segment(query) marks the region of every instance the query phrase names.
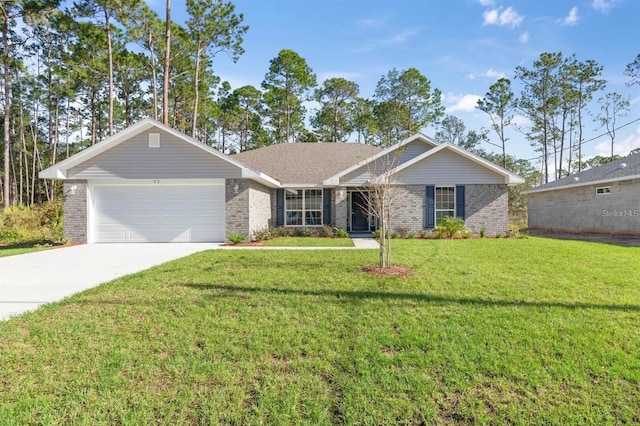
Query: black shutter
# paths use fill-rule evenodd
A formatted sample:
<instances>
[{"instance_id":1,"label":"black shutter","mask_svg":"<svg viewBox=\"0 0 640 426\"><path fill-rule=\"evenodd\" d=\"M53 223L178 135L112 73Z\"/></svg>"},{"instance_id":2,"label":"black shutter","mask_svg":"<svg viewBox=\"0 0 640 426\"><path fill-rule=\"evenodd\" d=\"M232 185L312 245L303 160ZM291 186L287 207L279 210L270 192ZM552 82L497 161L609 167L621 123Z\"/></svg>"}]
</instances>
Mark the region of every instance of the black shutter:
<instances>
[{"instance_id":1,"label":"black shutter","mask_svg":"<svg viewBox=\"0 0 640 426\"><path fill-rule=\"evenodd\" d=\"M427 185L426 188L426 228L431 229L435 228L435 187L432 185Z\"/></svg>"},{"instance_id":2,"label":"black shutter","mask_svg":"<svg viewBox=\"0 0 640 426\"><path fill-rule=\"evenodd\" d=\"M279 226L284 226L284 203L285 199L284 194L284 189L277 189L276 194L276 226L281 227Z\"/></svg>"},{"instance_id":3,"label":"black shutter","mask_svg":"<svg viewBox=\"0 0 640 426\"><path fill-rule=\"evenodd\" d=\"M456 198L456 217L463 219L465 219L465 185L458 185L455 190L456 192L455 196Z\"/></svg>"},{"instance_id":4,"label":"black shutter","mask_svg":"<svg viewBox=\"0 0 640 426\"><path fill-rule=\"evenodd\" d=\"M322 221L323 225L331 225L332 199L332 194L333 190L329 189L323 189L323 219Z\"/></svg>"}]
</instances>

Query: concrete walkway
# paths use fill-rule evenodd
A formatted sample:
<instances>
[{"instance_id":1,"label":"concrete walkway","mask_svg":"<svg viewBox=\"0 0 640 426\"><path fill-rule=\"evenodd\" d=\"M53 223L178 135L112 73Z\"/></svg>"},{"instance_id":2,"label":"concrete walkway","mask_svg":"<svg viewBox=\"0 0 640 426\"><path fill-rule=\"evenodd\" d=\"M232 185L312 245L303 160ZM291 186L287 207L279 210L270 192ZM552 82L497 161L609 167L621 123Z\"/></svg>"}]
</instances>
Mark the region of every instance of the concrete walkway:
<instances>
[{"instance_id":1,"label":"concrete walkway","mask_svg":"<svg viewBox=\"0 0 640 426\"><path fill-rule=\"evenodd\" d=\"M329 250L349 250L372 249L378 249L379 245L375 239L371 238L352 238L353 247L338 247L334 246L324 247L296 247L278 246L246 245L225 245L220 247L221 249L230 250L289 250L298 251Z\"/></svg>"},{"instance_id":2,"label":"concrete walkway","mask_svg":"<svg viewBox=\"0 0 640 426\"><path fill-rule=\"evenodd\" d=\"M54 302L119 277L141 271L148 268L204 250L218 248L220 244L197 243L191 244L162 244L146 243L144 244L91 244L74 246L0 258L0 321L5 320L12 316L33 310L44 304Z\"/></svg>"}]
</instances>

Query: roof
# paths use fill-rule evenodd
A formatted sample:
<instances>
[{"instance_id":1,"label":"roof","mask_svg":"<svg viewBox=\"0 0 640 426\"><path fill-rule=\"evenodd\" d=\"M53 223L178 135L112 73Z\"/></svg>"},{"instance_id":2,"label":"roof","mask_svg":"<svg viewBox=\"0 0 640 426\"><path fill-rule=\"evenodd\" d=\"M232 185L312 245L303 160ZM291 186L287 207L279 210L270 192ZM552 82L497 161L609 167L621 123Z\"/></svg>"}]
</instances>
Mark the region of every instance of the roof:
<instances>
[{"instance_id":1,"label":"roof","mask_svg":"<svg viewBox=\"0 0 640 426\"><path fill-rule=\"evenodd\" d=\"M589 185L602 184L631 179L640 178L640 152L614 161L579 172L540 186L525 192L525 194L549 191L584 186Z\"/></svg>"},{"instance_id":2,"label":"roof","mask_svg":"<svg viewBox=\"0 0 640 426\"><path fill-rule=\"evenodd\" d=\"M101 142L82 151L69 158L54 165L40 172L39 177L43 179L58 179L63 180L67 179L67 171L80 164L128 140L133 136L149 130L155 128L168 133L183 141L192 145L239 168L243 178L253 179L269 187L280 187L279 183L271 177L248 166L182 133L151 118L147 118L138 122L131 126L117 133Z\"/></svg>"},{"instance_id":3,"label":"roof","mask_svg":"<svg viewBox=\"0 0 640 426\"><path fill-rule=\"evenodd\" d=\"M251 167L276 179L284 185L295 185L299 184L312 185L321 185L324 180L357 164L380 152L381 149L373 146L357 143L283 143L239 153L231 157Z\"/></svg>"}]
</instances>

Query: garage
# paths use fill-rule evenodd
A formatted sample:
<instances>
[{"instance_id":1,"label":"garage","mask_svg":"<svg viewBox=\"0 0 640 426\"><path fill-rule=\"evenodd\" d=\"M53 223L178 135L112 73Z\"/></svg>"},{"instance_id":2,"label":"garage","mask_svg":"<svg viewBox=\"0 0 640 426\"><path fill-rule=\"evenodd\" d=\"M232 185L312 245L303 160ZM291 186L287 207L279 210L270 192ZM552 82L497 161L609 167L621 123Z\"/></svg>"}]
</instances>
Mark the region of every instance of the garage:
<instances>
[{"instance_id":1,"label":"garage","mask_svg":"<svg viewBox=\"0 0 640 426\"><path fill-rule=\"evenodd\" d=\"M217 242L225 240L225 202L224 179L215 179L203 184L113 184L109 185L95 184L90 186L92 212L91 216L92 241L98 243L129 242Z\"/></svg>"}]
</instances>

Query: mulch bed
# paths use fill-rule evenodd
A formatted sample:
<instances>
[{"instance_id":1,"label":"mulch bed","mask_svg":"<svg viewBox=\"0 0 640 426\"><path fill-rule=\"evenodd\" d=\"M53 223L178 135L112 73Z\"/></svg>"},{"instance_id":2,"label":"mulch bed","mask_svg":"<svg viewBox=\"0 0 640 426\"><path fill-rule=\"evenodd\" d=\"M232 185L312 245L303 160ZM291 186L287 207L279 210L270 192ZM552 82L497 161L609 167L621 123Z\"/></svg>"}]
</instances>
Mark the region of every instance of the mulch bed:
<instances>
[{"instance_id":1,"label":"mulch bed","mask_svg":"<svg viewBox=\"0 0 640 426\"><path fill-rule=\"evenodd\" d=\"M379 266L367 266L360 268L363 272L378 276L385 276L402 277L410 275L415 271L412 268L400 266L381 267Z\"/></svg>"}]
</instances>

